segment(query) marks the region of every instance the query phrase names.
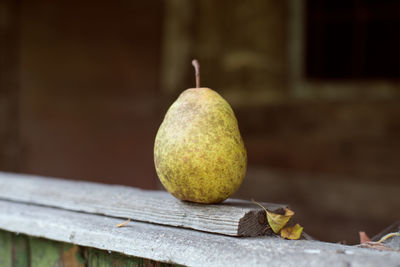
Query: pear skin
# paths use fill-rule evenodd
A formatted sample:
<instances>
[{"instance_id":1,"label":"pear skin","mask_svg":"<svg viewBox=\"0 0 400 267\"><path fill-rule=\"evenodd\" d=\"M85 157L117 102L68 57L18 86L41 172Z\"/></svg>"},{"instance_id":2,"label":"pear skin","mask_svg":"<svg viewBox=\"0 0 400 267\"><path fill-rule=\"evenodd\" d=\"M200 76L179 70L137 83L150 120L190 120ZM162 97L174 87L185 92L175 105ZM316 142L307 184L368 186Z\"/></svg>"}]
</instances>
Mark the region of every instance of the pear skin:
<instances>
[{"instance_id":1,"label":"pear skin","mask_svg":"<svg viewBox=\"0 0 400 267\"><path fill-rule=\"evenodd\" d=\"M245 147L239 131L237 120L231 107L219 94L211 89L204 88L191 88L184 91L168 110L156 136L154 148L154 157L156 172L162 184L172 195L181 200L202 203L220 203L236 192L245 177L247 165L247 156Z\"/></svg>"}]
</instances>

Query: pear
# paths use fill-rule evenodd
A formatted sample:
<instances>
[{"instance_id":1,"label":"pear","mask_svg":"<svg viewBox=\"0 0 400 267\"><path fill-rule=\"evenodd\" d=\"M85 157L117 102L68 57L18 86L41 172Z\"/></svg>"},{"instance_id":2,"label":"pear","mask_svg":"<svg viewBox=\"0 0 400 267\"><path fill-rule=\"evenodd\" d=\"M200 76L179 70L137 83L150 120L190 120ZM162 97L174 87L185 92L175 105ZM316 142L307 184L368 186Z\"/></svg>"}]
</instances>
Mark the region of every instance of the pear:
<instances>
[{"instance_id":1,"label":"pear","mask_svg":"<svg viewBox=\"0 0 400 267\"><path fill-rule=\"evenodd\" d=\"M218 93L211 89L200 86L199 64L196 59L192 61L196 71L196 88L191 88L182 92L178 98L168 110L155 138L154 151L154 157L156 172L162 184L172 195L181 200L207 204L222 202L233 194L240 186L245 176L247 164L247 153L239 131L237 120L231 107Z\"/></svg>"}]
</instances>

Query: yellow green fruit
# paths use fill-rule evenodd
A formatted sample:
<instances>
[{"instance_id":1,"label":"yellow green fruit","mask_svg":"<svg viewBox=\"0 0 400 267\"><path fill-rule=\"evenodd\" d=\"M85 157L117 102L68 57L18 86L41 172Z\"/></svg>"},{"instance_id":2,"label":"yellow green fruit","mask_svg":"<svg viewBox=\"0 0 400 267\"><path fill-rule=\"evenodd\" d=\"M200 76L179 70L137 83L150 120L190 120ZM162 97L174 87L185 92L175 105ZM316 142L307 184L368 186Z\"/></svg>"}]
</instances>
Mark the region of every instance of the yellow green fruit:
<instances>
[{"instance_id":1,"label":"yellow green fruit","mask_svg":"<svg viewBox=\"0 0 400 267\"><path fill-rule=\"evenodd\" d=\"M184 91L168 110L156 136L154 148L154 158L156 170L160 181L169 192L178 199L201 203L217 203L226 199L234 193L240 186L246 173L247 161L246 151L239 130L237 120L231 107L218 93L208 88L192 88Z\"/></svg>"}]
</instances>

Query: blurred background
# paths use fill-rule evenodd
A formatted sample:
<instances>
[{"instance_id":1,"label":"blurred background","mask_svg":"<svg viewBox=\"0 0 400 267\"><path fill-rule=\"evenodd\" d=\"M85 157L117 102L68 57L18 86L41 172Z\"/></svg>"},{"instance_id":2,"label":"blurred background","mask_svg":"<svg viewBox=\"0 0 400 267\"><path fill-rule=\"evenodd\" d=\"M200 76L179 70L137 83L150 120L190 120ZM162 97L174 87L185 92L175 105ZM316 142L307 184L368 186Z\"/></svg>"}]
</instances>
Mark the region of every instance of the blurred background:
<instances>
[{"instance_id":1,"label":"blurred background","mask_svg":"<svg viewBox=\"0 0 400 267\"><path fill-rule=\"evenodd\" d=\"M249 157L247 177L235 197L268 202L289 203L306 232L321 240L352 243L358 242L358 231L365 231L372 236L400 218L400 2L395 0L311 0L307 1L293 0L184 0L48 1L0 0L0 170L133 186L148 189L161 189L153 165L153 141L166 110L183 90L194 86L194 75L191 60L196 57L201 63L202 85L215 89L230 102L236 114Z\"/></svg>"}]
</instances>

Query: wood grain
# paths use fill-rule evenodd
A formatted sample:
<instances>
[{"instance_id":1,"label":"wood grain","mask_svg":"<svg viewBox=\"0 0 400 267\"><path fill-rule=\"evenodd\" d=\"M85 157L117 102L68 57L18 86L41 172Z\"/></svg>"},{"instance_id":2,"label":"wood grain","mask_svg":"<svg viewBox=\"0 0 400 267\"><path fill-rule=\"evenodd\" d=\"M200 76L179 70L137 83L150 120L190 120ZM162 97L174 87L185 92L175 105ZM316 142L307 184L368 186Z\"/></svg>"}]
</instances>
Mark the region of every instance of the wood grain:
<instances>
[{"instance_id":1,"label":"wood grain","mask_svg":"<svg viewBox=\"0 0 400 267\"><path fill-rule=\"evenodd\" d=\"M152 260L124 255L120 253L79 246L68 243L55 241L46 239L8 232L0 230L0 267L44 267L49 266L58 267L96 267L103 266L118 267L122 266L129 267L178 267L179 265L164 263ZM24 249L17 253L13 252L12 248L13 244L18 246L24 244ZM29 246L25 247L26 243Z\"/></svg>"},{"instance_id":2,"label":"wood grain","mask_svg":"<svg viewBox=\"0 0 400 267\"><path fill-rule=\"evenodd\" d=\"M86 254L87 266L91 267L104 266L110 266L117 267L121 266L128 267L179 267L180 265L173 264L160 262L149 259L140 258L136 257L131 257L118 253L90 248L85 248Z\"/></svg>"},{"instance_id":3,"label":"wood grain","mask_svg":"<svg viewBox=\"0 0 400 267\"><path fill-rule=\"evenodd\" d=\"M63 243L61 257L62 266L71 267L85 267L85 260L82 255L81 250L79 246L66 243Z\"/></svg>"},{"instance_id":4,"label":"wood grain","mask_svg":"<svg viewBox=\"0 0 400 267\"><path fill-rule=\"evenodd\" d=\"M400 209L400 183L386 183L382 180L377 182L355 179L351 176L324 173L324 174L267 169L267 168L248 168L246 180L235 196L239 198L244 198L250 195L256 199L277 202L283 199L287 200L292 208L296 213L296 219L306 228L307 233L319 240L335 242L345 239L347 244L359 244L359 238L354 229L360 229L372 234L380 232L387 226L399 219L399 212L392 212Z\"/></svg>"},{"instance_id":5,"label":"wood grain","mask_svg":"<svg viewBox=\"0 0 400 267\"><path fill-rule=\"evenodd\" d=\"M12 237L11 233L2 231L0 231L0 266L5 267L11 267L12 265L12 243L11 239Z\"/></svg>"},{"instance_id":6,"label":"wood grain","mask_svg":"<svg viewBox=\"0 0 400 267\"><path fill-rule=\"evenodd\" d=\"M86 247L92 247L102 250L105 255L116 252L131 256L169 263L191 266L295 266L303 267L330 266L381 266L398 267L400 256L399 252L384 252L337 244L312 241L298 241L284 240L280 238L265 236L249 238L241 238L207 233L174 227L170 227L133 221L125 227L118 228L114 226L121 221L116 218L39 206L0 200L0 229L32 236L45 238L62 242L67 242ZM93 263L100 262L93 258ZM101 259L104 255L96 258Z\"/></svg>"},{"instance_id":7,"label":"wood grain","mask_svg":"<svg viewBox=\"0 0 400 267\"><path fill-rule=\"evenodd\" d=\"M51 241L40 238L29 238L30 250L29 249L30 255L29 259L30 261L30 266L34 267L47 266L61 267L62 265L61 258L62 244L58 242Z\"/></svg>"},{"instance_id":8,"label":"wood grain","mask_svg":"<svg viewBox=\"0 0 400 267\"><path fill-rule=\"evenodd\" d=\"M230 199L218 205L207 205L183 202L172 197L169 193L162 191L148 191L122 186L113 186L95 183L71 181L0 172L0 198L9 200L55 207L72 210L124 218L130 218L134 220L181 227L234 236L255 236L264 234L267 224L264 211L259 207L248 201ZM263 203L266 208L272 211L279 211L284 209L287 205Z\"/></svg>"},{"instance_id":9,"label":"wood grain","mask_svg":"<svg viewBox=\"0 0 400 267\"><path fill-rule=\"evenodd\" d=\"M30 265L30 257L29 252L30 254L28 237L24 235L19 235L19 231L16 231L17 235L13 235L12 238L12 266L21 267L29 267Z\"/></svg>"}]
</instances>

